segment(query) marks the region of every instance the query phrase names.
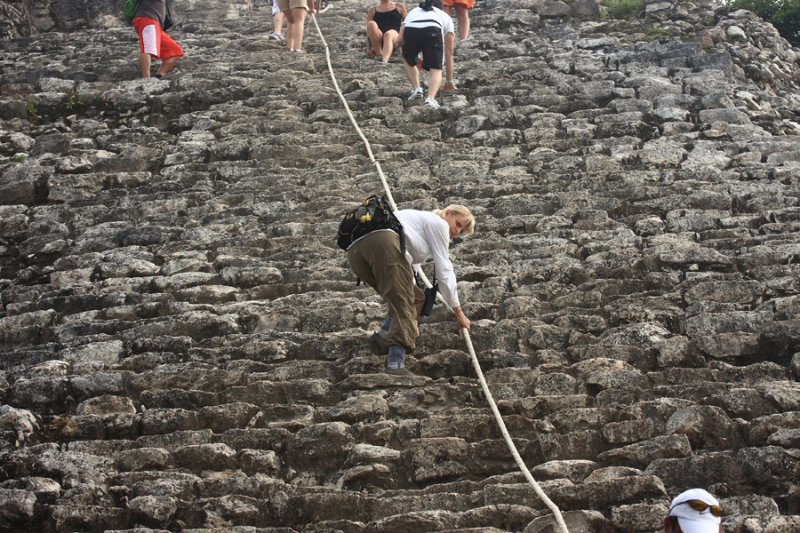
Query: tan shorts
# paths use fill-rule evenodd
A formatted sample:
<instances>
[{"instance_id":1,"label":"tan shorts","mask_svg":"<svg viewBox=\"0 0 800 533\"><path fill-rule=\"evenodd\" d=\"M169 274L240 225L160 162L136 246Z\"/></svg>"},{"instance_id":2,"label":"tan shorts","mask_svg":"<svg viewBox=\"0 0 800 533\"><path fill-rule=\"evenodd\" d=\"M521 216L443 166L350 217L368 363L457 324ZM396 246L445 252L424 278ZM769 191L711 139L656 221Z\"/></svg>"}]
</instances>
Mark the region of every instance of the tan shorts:
<instances>
[{"instance_id":1,"label":"tan shorts","mask_svg":"<svg viewBox=\"0 0 800 533\"><path fill-rule=\"evenodd\" d=\"M308 10L308 4L307 0L278 0L278 5L281 11L287 11L290 9L299 8L303 8Z\"/></svg>"}]
</instances>

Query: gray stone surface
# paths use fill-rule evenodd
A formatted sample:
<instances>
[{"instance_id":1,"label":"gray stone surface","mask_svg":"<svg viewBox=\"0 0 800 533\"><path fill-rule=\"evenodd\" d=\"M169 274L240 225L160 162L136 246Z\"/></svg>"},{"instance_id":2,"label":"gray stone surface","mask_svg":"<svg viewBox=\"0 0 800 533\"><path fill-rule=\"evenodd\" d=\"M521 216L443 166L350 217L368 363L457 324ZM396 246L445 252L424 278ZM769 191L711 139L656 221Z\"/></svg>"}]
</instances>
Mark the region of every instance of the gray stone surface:
<instances>
[{"instance_id":1,"label":"gray stone surface","mask_svg":"<svg viewBox=\"0 0 800 533\"><path fill-rule=\"evenodd\" d=\"M421 322L418 349L408 360L413 376L388 376L365 342L385 312L375 292L357 284L333 238L342 212L381 187L377 174L330 81L322 42L309 22L303 55L267 38L272 26L267 2L178 1L174 36L188 54L164 80L137 80L133 35L110 2L0 1L0 462L0 529L19 531L262 531L277 532L556 531L553 517L520 472L497 427L452 316L439 305ZM396 56L387 68L363 56L365 0L335 0L319 18L339 84L401 206L427 210L450 203L466 203L477 215L477 234L451 244L464 310L474 323L471 335L482 370L522 458L574 532L656 531L672 496L689 486L704 486L719 496L727 512L723 526L730 531L792 531L800 528L800 387L800 117L800 54L754 15L693 1L649 0L635 21L613 20L595 0L483 0L471 11L471 38L456 45L457 92L443 94L438 112L405 102L408 86Z\"/></svg>"}]
</instances>

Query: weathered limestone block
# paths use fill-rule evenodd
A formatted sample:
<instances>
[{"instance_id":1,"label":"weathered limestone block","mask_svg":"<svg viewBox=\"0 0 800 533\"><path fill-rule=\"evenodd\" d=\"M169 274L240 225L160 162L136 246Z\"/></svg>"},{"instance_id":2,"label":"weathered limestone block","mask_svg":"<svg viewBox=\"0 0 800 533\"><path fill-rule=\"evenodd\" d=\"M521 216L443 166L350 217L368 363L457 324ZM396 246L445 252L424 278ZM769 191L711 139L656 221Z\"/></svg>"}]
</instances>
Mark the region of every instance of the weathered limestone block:
<instances>
[{"instance_id":1,"label":"weathered limestone block","mask_svg":"<svg viewBox=\"0 0 800 533\"><path fill-rule=\"evenodd\" d=\"M728 332L712 335L703 335L695 339L696 346L705 354L716 359L725 359L748 358L756 355L761 351L760 340L760 335L755 333L735 332Z\"/></svg>"},{"instance_id":2,"label":"weathered limestone block","mask_svg":"<svg viewBox=\"0 0 800 533\"><path fill-rule=\"evenodd\" d=\"M344 491L331 492L327 491L310 491L306 493L293 496L284 494L282 498L282 505L286 510L287 519L291 519L295 523L305 523L317 521L322 518L333 521L338 520L350 520L360 522L368 522L371 513L370 509L375 503L373 498L360 492Z\"/></svg>"},{"instance_id":3,"label":"weathered limestone block","mask_svg":"<svg viewBox=\"0 0 800 533\"><path fill-rule=\"evenodd\" d=\"M389 411L389 405L383 396L376 394L364 394L362 395L349 397L336 405L325 411L325 416L331 421L341 421L350 424L354 424L358 422L374 422L385 419Z\"/></svg>"},{"instance_id":4,"label":"weathered limestone block","mask_svg":"<svg viewBox=\"0 0 800 533\"><path fill-rule=\"evenodd\" d=\"M211 470L224 470L238 466L238 453L224 443L208 443L210 444L191 445L178 448L172 451L172 455L176 465L194 471Z\"/></svg>"},{"instance_id":5,"label":"weathered limestone block","mask_svg":"<svg viewBox=\"0 0 800 533\"><path fill-rule=\"evenodd\" d=\"M461 475L467 472L468 448L467 444L462 438L438 438L416 439L411 441L408 446L408 452L413 479L419 483L428 483Z\"/></svg>"},{"instance_id":6,"label":"weathered limestone block","mask_svg":"<svg viewBox=\"0 0 800 533\"><path fill-rule=\"evenodd\" d=\"M272 450L260 450L246 449L241 451L240 458L242 469L249 475L254 475L258 473L275 476L280 473L282 466L280 458L276 452Z\"/></svg>"},{"instance_id":7,"label":"weathered limestone block","mask_svg":"<svg viewBox=\"0 0 800 533\"><path fill-rule=\"evenodd\" d=\"M627 420L616 422L610 422L604 425L602 429L602 433L605 440L611 444L627 444L654 438L663 432L663 425L652 419L646 419L642 420Z\"/></svg>"},{"instance_id":8,"label":"weathered limestone block","mask_svg":"<svg viewBox=\"0 0 800 533\"><path fill-rule=\"evenodd\" d=\"M192 494L196 494L197 487L201 480L198 476L187 472L161 472L151 471L120 473L114 478L118 483L131 488L129 497L136 497L152 495L177 498L186 500L190 499Z\"/></svg>"},{"instance_id":9,"label":"weathered limestone block","mask_svg":"<svg viewBox=\"0 0 800 533\"><path fill-rule=\"evenodd\" d=\"M103 395L86 400L80 403L75 409L76 414L81 415L96 415L100 416L111 415L132 415L136 413L136 409L131 399L124 397L108 395Z\"/></svg>"},{"instance_id":10,"label":"weathered limestone block","mask_svg":"<svg viewBox=\"0 0 800 533\"><path fill-rule=\"evenodd\" d=\"M800 411L794 411L790 412L774 414L760 417L753 420L749 423L749 441L751 445L763 445L769 437L777 431L785 429L796 429L800 428Z\"/></svg>"},{"instance_id":11,"label":"weathered limestone block","mask_svg":"<svg viewBox=\"0 0 800 533\"><path fill-rule=\"evenodd\" d=\"M327 470L335 470L344 463L355 442L350 425L343 422L326 422L312 425L302 429L295 434L294 442L288 452L289 462L297 468L312 469L315 473Z\"/></svg>"},{"instance_id":12,"label":"weathered limestone block","mask_svg":"<svg viewBox=\"0 0 800 533\"><path fill-rule=\"evenodd\" d=\"M676 168L681 164L688 153L681 143L675 140L664 137L650 141L644 144L639 154L639 156L643 163L654 168L661 168L665 167L672 168Z\"/></svg>"},{"instance_id":13,"label":"weathered limestone block","mask_svg":"<svg viewBox=\"0 0 800 533\"><path fill-rule=\"evenodd\" d=\"M10 391L8 399L9 403L16 406L35 408L41 412L62 412L68 406L70 390L70 379L65 377L53 378L41 377L43 378L21 379L15 381Z\"/></svg>"},{"instance_id":14,"label":"weathered limestone block","mask_svg":"<svg viewBox=\"0 0 800 533\"><path fill-rule=\"evenodd\" d=\"M775 408L760 392L753 388L732 388L724 393L716 396L711 399L709 403L723 408L729 416L736 418L742 418L746 420L751 420L769 415L774 414Z\"/></svg>"},{"instance_id":15,"label":"weathered limestone block","mask_svg":"<svg viewBox=\"0 0 800 533\"><path fill-rule=\"evenodd\" d=\"M682 487L689 483L696 486L709 486L721 479L726 479L730 483L742 480L744 473L741 465L732 452L712 452L700 455L692 455L687 457L655 459L647 467L645 472L658 478L668 487Z\"/></svg>"},{"instance_id":16,"label":"weathered limestone block","mask_svg":"<svg viewBox=\"0 0 800 533\"><path fill-rule=\"evenodd\" d=\"M0 405L0 430L13 433L14 445L19 447L27 439L35 433L40 427L38 419L31 411L24 409L18 409L8 405Z\"/></svg>"},{"instance_id":17,"label":"weathered limestone block","mask_svg":"<svg viewBox=\"0 0 800 533\"><path fill-rule=\"evenodd\" d=\"M645 467L658 459L678 457L688 457L692 450L688 439L683 435L656 436L656 437L601 453L597 457L612 464L622 464Z\"/></svg>"},{"instance_id":18,"label":"weathered limestone block","mask_svg":"<svg viewBox=\"0 0 800 533\"><path fill-rule=\"evenodd\" d=\"M234 429L226 431L221 437L221 442L225 443L237 450L252 449L267 450L271 449L279 452L283 452L293 439L293 434L288 430L281 428L250 428L246 429Z\"/></svg>"},{"instance_id":19,"label":"weathered limestone block","mask_svg":"<svg viewBox=\"0 0 800 533\"><path fill-rule=\"evenodd\" d=\"M245 428L248 424L259 411L259 407L250 403L242 402L236 402L220 405L202 407L198 412L198 422L202 427L206 427L217 433L222 433L228 429Z\"/></svg>"},{"instance_id":20,"label":"weathered limestone block","mask_svg":"<svg viewBox=\"0 0 800 533\"><path fill-rule=\"evenodd\" d=\"M800 473L800 465L797 460L796 454L789 450L773 446L768 446L761 448L743 448L736 453L736 461L742 470L748 482L756 486L767 481L784 486L794 483Z\"/></svg>"},{"instance_id":21,"label":"weathered limestone block","mask_svg":"<svg viewBox=\"0 0 800 533\"><path fill-rule=\"evenodd\" d=\"M178 502L175 498L163 496L142 496L131 499L128 503L128 508L137 518L145 523L157 526L167 526L178 510Z\"/></svg>"},{"instance_id":22,"label":"weathered limestone block","mask_svg":"<svg viewBox=\"0 0 800 533\"><path fill-rule=\"evenodd\" d=\"M131 471L166 470L173 465L171 454L166 450L162 448L135 448L137 449L125 450L117 454L115 458L115 465L120 471L127 472Z\"/></svg>"},{"instance_id":23,"label":"weathered limestone block","mask_svg":"<svg viewBox=\"0 0 800 533\"><path fill-rule=\"evenodd\" d=\"M25 205L2 205L0 208L0 235L4 238L20 238L26 234L30 220L29 216L28 209Z\"/></svg>"},{"instance_id":24,"label":"weathered limestone block","mask_svg":"<svg viewBox=\"0 0 800 533\"><path fill-rule=\"evenodd\" d=\"M547 416L547 420L560 430L566 432L584 429L600 429L610 422L620 420L619 413L611 409L595 408L587 408L571 409L567 408Z\"/></svg>"},{"instance_id":25,"label":"weathered limestone block","mask_svg":"<svg viewBox=\"0 0 800 533\"><path fill-rule=\"evenodd\" d=\"M611 510L611 523L618 528L625 531L642 531L657 530L663 527L663 523L664 517L669 513L669 508L663 504L656 505L643 503L641 504L623 505L616 507Z\"/></svg>"},{"instance_id":26,"label":"weathered limestone block","mask_svg":"<svg viewBox=\"0 0 800 533\"><path fill-rule=\"evenodd\" d=\"M796 411L800 410L800 383L789 381L775 381L757 385L756 388L766 398L776 405L783 411Z\"/></svg>"},{"instance_id":27,"label":"weathered limestone block","mask_svg":"<svg viewBox=\"0 0 800 533\"><path fill-rule=\"evenodd\" d=\"M555 460L533 466L530 470L535 479L568 479L574 483L580 483L594 470L599 466L596 462L588 460Z\"/></svg>"},{"instance_id":28,"label":"weathered limestone block","mask_svg":"<svg viewBox=\"0 0 800 533\"><path fill-rule=\"evenodd\" d=\"M545 460L592 459L607 448L606 444L603 440L599 430L579 430L558 434L549 434L540 436L540 442L542 446L542 452Z\"/></svg>"},{"instance_id":29,"label":"weathered limestone block","mask_svg":"<svg viewBox=\"0 0 800 533\"><path fill-rule=\"evenodd\" d=\"M727 415L721 408L697 405L679 409L667 420L665 431L671 434L676 433L685 435L692 444L693 449L703 448L708 449L735 449L741 441L736 424Z\"/></svg>"},{"instance_id":30,"label":"weathered limestone block","mask_svg":"<svg viewBox=\"0 0 800 533\"><path fill-rule=\"evenodd\" d=\"M119 362L124 353L124 347L121 341L113 341L93 343L77 347L65 349L63 353L64 360L71 363L73 371L77 373L86 373L110 368Z\"/></svg>"},{"instance_id":31,"label":"weathered limestone block","mask_svg":"<svg viewBox=\"0 0 800 533\"><path fill-rule=\"evenodd\" d=\"M768 437L767 444L787 448L798 448L800 445L800 429L788 429L784 430L779 430Z\"/></svg>"},{"instance_id":32,"label":"weathered limestone block","mask_svg":"<svg viewBox=\"0 0 800 533\"><path fill-rule=\"evenodd\" d=\"M666 490L660 479L651 475L640 475L636 476L611 479L601 482L588 482L575 486L565 486L553 487L548 494L562 509L568 510L582 508L588 505L593 509L604 509L625 504L635 503L645 497L656 499L666 499Z\"/></svg>"},{"instance_id":33,"label":"weathered limestone block","mask_svg":"<svg viewBox=\"0 0 800 533\"><path fill-rule=\"evenodd\" d=\"M75 505L52 505L49 521L57 531L62 531L88 529L97 529L112 530L124 527L127 516L123 509L106 505L85 505L79 503Z\"/></svg>"},{"instance_id":34,"label":"weathered limestone block","mask_svg":"<svg viewBox=\"0 0 800 533\"><path fill-rule=\"evenodd\" d=\"M52 326L56 324L59 319L59 315L55 311L50 310L46 311L37 311L15 316L7 316L0 319L0 343L6 349L16 346L26 346L45 343L52 338Z\"/></svg>"},{"instance_id":35,"label":"weathered limestone block","mask_svg":"<svg viewBox=\"0 0 800 533\"><path fill-rule=\"evenodd\" d=\"M568 374L559 372L553 373L541 374L535 382L534 393L537 396L552 396L573 394L577 392L577 380L572 376Z\"/></svg>"},{"instance_id":36,"label":"weathered limestone block","mask_svg":"<svg viewBox=\"0 0 800 533\"><path fill-rule=\"evenodd\" d=\"M424 439L452 437L459 438L469 441L474 441L491 438L499 438L499 434L494 417L487 413L478 411L471 412L462 409L458 412L431 416L420 421L420 437Z\"/></svg>"},{"instance_id":37,"label":"weathered limestone block","mask_svg":"<svg viewBox=\"0 0 800 533\"><path fill-rule=\"evenodd\" d=\"M612 526L611 522L600 513L596 511L569 511L561 513L563 520L569 531L584 531L588 532L603 531ZM523 533L555 533L562 530L562 529L553 516L550 514L532 520L523 531Z\"/></svg>"},{"instance_id":38,"label":"weathered limestone block","mask_svg":"<svg viewBox=\"0 0 800 533\"><path fill-rule=\"evenodd\" d=\"M177 431L195 430L200 428L197 415L194 411L190 411L183 409L149 409L142 414L141 419L141 427L144 435L162 434Z\"/></svg>"},{"instance_id":39,"label":"weathered limestone block","mask_svg":"<svg viewBox=\"0 0 800 533\"><path fill-rule=\"evenodd\" d=\"M453 376L468 376L472 371L472 365L470 357L468 353L457 350L442 350L419 359L416 363L414 368L417 373L426 375L434 379Z\"/></svg>"}]
</instances>

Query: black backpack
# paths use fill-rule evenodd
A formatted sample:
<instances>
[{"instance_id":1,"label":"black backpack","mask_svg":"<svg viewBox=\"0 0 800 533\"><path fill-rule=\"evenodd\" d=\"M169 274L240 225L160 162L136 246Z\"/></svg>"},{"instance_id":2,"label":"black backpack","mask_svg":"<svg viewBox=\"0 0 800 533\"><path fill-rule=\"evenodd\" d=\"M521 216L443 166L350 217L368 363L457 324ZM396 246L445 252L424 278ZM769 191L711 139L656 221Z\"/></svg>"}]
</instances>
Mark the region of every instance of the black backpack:
<instances>
[{"instance_id":1,"label":"black backpack","mask_svg":"<svg viewBox=\"0 0 800 533\"><path fill-rule=\"evenodd\" d=\"M346 251L354 241L375 230L382 229L390 229L398 233L400 240L401 251L405 253L405 241L402 226L394 214L388 202L378 195L371 195L358 206L347 213L343 218L339 226L337 236L337 246Z\"/></svg>"}]
</instances>

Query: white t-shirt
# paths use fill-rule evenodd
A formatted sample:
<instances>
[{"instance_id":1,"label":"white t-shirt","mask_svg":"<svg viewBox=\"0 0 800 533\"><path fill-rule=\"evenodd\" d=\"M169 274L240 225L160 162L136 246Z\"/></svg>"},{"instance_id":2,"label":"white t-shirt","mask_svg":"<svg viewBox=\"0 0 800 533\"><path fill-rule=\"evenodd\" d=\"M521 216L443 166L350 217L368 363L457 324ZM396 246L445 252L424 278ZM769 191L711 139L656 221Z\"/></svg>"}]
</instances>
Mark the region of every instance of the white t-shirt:
<instances>
[{"instance_id":1,"label":"white t-shirt","mask_svg":"<svg viewBox=\"0 0 800 533\"><path fill-rule=\"evenodd\" d=\"M454 26L451 16L438 8L433 7L431 11L426 11L419 7L417 7L409 11L403 23L405 27L423 28L433 26L441 27L443 43L447 33L454 33Z\"/></svg>"},{"instance_id":2,"label":"white t-shirt","mask_svg":"<svg viewBox=\"0 0 800 533\"><path fill-rule=\"evenodd\" d=\"M415 269L424 263L428 258L433 257L435 268L435 274L439 284L439 290L446 302L453 308L460 306L457 290L457 282L452 263L449 257L449 224L439 216L427 211L406 209L396 211L395 215L403 226L407 256Z\"/></svg>"}]
</instances>

